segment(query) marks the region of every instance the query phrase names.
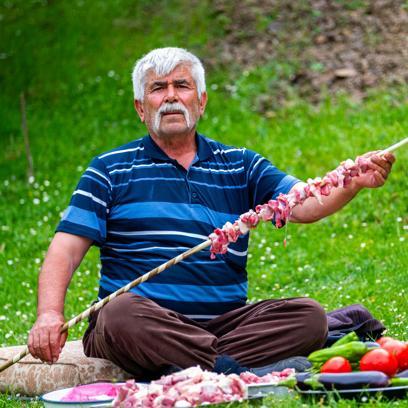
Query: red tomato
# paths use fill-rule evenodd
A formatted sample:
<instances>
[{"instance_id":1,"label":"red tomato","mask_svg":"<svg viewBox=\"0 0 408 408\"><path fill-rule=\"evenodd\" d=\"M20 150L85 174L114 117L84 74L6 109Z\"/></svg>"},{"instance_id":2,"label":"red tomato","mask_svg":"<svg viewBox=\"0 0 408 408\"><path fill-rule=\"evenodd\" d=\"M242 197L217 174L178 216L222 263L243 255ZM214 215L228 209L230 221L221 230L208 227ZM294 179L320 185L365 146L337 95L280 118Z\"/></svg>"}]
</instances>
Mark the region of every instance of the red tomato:
<instances>
[{"instance_id":1,"label":"red tomato","mask_svg":"<svg viewBox=\"0 0 408 408\"><path fill-rule=\"evenodd\" d=\"M351 372L352 368L350 363L346 358L339 356L335 357L333 357L326 361L321 368L320 372L323 373L344 373Z\"/></svg>"},{"instance_id":2,"label":"red tomato","mask_svg":"<svg viewBox=\"0 0 408 408\"><path fill-rule=\"evenodd\" d=\"M396 340L389 340L382 345L381 348L385 349L398 358L398 355L402 352L408 347L404 342Z\"/></svg>"},{"instance_id":3,"label":"red tomato","mask_svg":"<svg viewBox=\"0 0 408 408\"><path fill-rule=\"evenodd\" d=\"M408 344L406 344L406 348L400 354L399 353L397 357L399 368L399 370L402 371L408 369Z\"/></svg>"},{"instance_id":4,"label":"red tomato","mask_svg":"<svg viewBox=\"0 0 408 408\"><path fill-rule=\"evenodd\" d=\"M402 366L404 366L407 364L406 359L407 361L407 357L405 357L405 364L404 361L404 356L400 357L408 347L408 345L405 343L401 341L395 340L388 340L380 347L386 350L396 357L397 361L398 361L399 369L402 370Z\"/></svg>"},{"instance_id":5,"label":"red tomato","mask_svg":"<svg viewBox=\"0 0 408 408\"><path fill-rule=\"evenodd\" d=\"M390 353L386 350L382 348L378 348L368 352L361 358L360 363L360 371L380 371L386 374L390 377L394 376L398 369L398 362L395 356Z\"/></svg>"},{"instance_id":6,"label":"red tomato","mask_svg":"<svg viewBox=\"0 0 408 408\"><path fill-rule=\"evenodd\" d=\"M376 341L381 346L383 346L386 342L391 341L395 341L395 339L391 337L383 336L385 337L382 337Z\"/></svg>"}]
</instances>

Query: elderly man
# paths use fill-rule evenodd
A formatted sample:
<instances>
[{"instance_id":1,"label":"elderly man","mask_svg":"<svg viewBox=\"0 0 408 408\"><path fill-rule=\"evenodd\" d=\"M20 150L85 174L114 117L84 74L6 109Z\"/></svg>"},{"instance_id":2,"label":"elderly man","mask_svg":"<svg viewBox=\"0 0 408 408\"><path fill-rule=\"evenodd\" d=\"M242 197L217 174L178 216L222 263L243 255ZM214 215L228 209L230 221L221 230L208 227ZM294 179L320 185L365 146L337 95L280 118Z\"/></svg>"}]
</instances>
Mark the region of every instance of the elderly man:
<instances>
[{"instance_id":1,"label":"elderly man","mask_svg":"<svg viewBox=\"0 0 408 408\"><path fill-rule=\"evenodd\" d=\"M288 193L300 181L278 169L260 155L248 150L223 145L196 132L197 121L204 113L207 101L203 66L195 56L185 50L177 48L155 49L138 61L133 72L134 104L140 118L147 128L149 135L95 157L80 180L48 251L39 279L38 318L30 333L28 343L31 354L47 362L56 362L66 339L59 331L64 322L63 310L66 291L73 273L92 244L100 247L102 265L99 298L104 297L160 264L206 239L213 229L236 219L242 213L283 193ZM83 341L86 355L109 359L139 379L156 377L171 367L184 368L195 365L219 372L238 371L248 368L281 368L299 363L293 356L304 356L324 345L327 334L326 316L321 306L311 299L299 298L266 300L255 304L246 304L247 279L246 270L248 235L230 246L227 253L210 261L209 251L201 251L147 282L116 298L91 316ZM369 152L371 172L355 178L348 187L335 189L320 205L313 197L293 210L290 221L308 223L318 220L340 209L364 187L378 187L384 183L395 158L389 153L382 157ZM284 364L272 364L282 360Z\"/></svg>"}]
</instances>

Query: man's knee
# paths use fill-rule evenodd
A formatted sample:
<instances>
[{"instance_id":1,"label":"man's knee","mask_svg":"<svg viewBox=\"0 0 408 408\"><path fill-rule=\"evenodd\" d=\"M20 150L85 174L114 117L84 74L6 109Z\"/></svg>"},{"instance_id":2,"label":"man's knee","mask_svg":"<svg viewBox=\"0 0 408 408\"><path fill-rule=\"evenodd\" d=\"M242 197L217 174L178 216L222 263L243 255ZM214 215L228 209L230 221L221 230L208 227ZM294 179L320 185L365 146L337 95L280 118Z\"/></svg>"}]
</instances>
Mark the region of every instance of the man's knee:
<instances>
[{"instance_id":1,"label":"man's knee","mask_svg":"<svg viewBox=\"0 0 408 408\"><path fill-rule=\"evenodd\" d=\"M102 333L109 338L116 342L118 338L122 337L131 336L136 340L135 336L144 336L146 330L149 326L144 324L145 319L148 318L153 309L149 306L152 301L132 293L127 292L118 296L103 307L99 315L96 328L97 332Z\"/></svg>"},{"instance_id":2,"label":"man's knee","mask_svg":"<svg viewBox=\"0 0 408 408\"><path fill-rule=\"evenodd\" d=\"M313 343L316 348L320 348L324 345L326 340L328 331L327 318L325 311L321 305L316 301L312 299L308 298L299 298L294 300L299 303L300 309L300 313L302 317L302 324L307 335L308 338L313 339Z\"/></svg>"}]
</instances>

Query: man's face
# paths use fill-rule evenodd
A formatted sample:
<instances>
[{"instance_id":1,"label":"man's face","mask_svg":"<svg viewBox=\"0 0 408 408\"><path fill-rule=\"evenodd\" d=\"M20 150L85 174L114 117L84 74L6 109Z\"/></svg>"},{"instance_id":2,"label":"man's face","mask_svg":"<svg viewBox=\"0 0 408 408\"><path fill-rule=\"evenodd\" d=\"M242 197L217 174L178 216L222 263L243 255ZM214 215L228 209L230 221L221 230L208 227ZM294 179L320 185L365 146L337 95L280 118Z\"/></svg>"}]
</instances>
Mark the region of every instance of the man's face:
<instances>
[{"instance_id":1,"label":"man's face","mask_svg":"<svg viewBox=\"0 0 408 408\"><path fill-rule=\"evenodd\" d=\"M152 70L147 73L145 83L145 93L143 102L135 101L135 107L142 121L145 122L150 133L163 138L179 135L186 135L195 129L197 121L204 112L207 99L206 93L202 94L199 100L196 85L192 77L190 66L186 64L180 64L168 75L164 77L160 77Z\"/></svg>"}]
</instances>

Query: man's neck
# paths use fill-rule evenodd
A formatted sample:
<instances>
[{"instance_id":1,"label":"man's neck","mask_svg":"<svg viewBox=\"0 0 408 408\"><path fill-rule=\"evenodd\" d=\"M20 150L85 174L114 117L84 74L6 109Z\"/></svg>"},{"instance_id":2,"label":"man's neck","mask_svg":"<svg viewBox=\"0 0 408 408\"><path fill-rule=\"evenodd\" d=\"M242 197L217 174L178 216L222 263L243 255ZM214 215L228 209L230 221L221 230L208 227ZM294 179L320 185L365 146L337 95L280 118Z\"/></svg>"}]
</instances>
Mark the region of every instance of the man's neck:
<instances>
[{"instance_id":1,"label":"man's neck","mask_svg":"<svg viewBox=\"0 0 408 408\"><path fill-rule=\"evenodd\" d=\"M152 133L151 132L151 136L155 143L171 158L177 161L181 165L188 170L196 154L197 150L195 135L195 129L188 134L178 135L174 135L170 137L160 137Z\"/></svg>"}]
</instances>

